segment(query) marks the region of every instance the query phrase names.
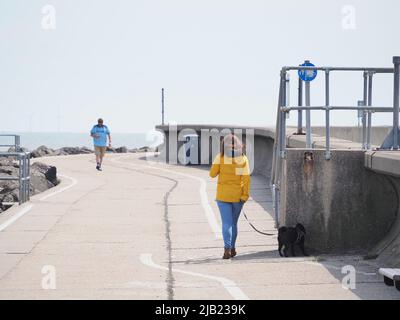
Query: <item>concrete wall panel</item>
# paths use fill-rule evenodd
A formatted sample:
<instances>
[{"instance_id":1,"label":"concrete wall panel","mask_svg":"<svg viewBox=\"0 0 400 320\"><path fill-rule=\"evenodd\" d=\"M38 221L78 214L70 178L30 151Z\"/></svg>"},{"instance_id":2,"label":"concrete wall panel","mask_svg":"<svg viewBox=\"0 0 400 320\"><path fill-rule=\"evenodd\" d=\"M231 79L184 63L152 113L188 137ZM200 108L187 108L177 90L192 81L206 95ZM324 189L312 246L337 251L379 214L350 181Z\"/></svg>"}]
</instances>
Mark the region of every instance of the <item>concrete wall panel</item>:
<instances>
[{"instance_id":1,"label":"concrete wall panel","mask_svg":"<svg viewBox=\"0 0 400 320\"><path fill-rule=\"evenodd\" d=\"M303 223L308 231L307 246L312 250L320 252L341 252L355 250L365 250L371 247L384 237L394 222L397 209L396 191L387 179L364 168L364 152L360 151L335 150L332 155L332 160L326 161L323 150L313 150L313 161L305 161L305 149L288 149L284 166L285 172L283 183L283 189L286 194L281 200L285 202L281 206L280 225L294 225L298 222Z\"/></svg>"}]
</instances>

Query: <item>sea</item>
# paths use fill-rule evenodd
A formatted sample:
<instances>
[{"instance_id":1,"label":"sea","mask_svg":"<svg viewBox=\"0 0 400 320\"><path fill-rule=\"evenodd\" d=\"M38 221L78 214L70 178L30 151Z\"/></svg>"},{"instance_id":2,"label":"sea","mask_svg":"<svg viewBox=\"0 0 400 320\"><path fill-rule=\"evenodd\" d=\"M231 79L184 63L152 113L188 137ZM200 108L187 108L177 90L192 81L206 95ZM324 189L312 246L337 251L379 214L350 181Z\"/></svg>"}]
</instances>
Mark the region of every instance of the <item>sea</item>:
<instances>
[{"instance_id":1,"label":"sea","mask_svg":"<svg viewBox=\"0 0 400 320\"><path fill-rule=\"evenodd\" d=\"M57 149L63 147L87 147L93 149L93 141L88 133L49 132L0 132L0 145L14 144L14 138L1 135L15 134L20 136L21 146L31 151L40 146L44 145L53 149ZM138 148L146 146L156 146L163 142L161 134L153 133L112 133L112 146L116 148L119 147L124 146L129 149Z\"/></svg>"}]
</instances>

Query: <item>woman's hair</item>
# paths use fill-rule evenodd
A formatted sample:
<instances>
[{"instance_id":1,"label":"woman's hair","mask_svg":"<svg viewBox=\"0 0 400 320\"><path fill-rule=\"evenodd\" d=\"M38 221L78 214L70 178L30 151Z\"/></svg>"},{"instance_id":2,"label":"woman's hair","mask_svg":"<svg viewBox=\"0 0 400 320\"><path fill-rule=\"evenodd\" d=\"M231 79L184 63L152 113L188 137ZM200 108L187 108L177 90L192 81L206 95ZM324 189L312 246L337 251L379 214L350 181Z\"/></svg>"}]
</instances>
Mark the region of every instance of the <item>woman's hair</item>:
<instances>
[{"instance_id":1,"label":"woman's hair","mask_svg":"<svg viewBox=\"0 0 400 320\"><path fill-rule=\"evenodd\" d=\"M236 135L232 134L229 134L227 135L221 139L220 150L221 156L224 156L226 146L231 146L232 148L233 149L241 152L242 155L243 153L244 145L241 141Z\"/></svg>"}]
</instances>

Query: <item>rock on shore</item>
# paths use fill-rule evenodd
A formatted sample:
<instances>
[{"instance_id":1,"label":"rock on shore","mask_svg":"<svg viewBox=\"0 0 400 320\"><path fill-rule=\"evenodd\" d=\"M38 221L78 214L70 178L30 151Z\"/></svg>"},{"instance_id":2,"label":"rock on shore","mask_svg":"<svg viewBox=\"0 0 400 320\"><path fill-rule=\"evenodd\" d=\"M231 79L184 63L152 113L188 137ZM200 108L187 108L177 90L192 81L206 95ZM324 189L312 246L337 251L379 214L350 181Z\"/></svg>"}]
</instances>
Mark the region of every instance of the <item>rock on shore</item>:
<instances>
[{"instance_id":1,"label":"rock on shore","mask_svg":"<svg viewBox=\"0 0 400 320\"><path fill-rule=\"evenodd\" d=\"M95 152L87 147L64 147L57 149L53 149L46 146L40 146L31 152L31 158L37 158L49 156L69 155L86 154L90 154ZM106 151L110 153L129 153L144 152L155 151L151 148L146 146L140 148L128 149L125 145L120 147L115 148L106 147ZM11 148L9 151L13 151ZM27 151L26 149L22 151Z\"/></svg>"},{"instance_id":2,"label":"rock on shore","mask_svg":"<svg viewBox=\"0 0 400 320\"><path fill-rule=\"evenodd\" d=\"M44 191L58 184L57 173L56 167L47 165L39 162L36 162L31 165L30 174L31 179L30 182L30 193L33 195ZM18 202L19 198L19 185L18 181L4 181L0 180L0 213L8 208L8 206L2 204L5 202ZM19 173L19 164L9 159L0 159L0 176L13 176L17 177Z\"/></svg>"},{"instance_id":3,"label":"rock on shore","mask_svg":"<svg viewBox=\"0 0 400 320\"><path fill-rule=\"evenodd\" d=\"M82 154L89 154L94 152L90 149L85 147L64 147L57 149L52 149L46 146L41 146L30 152L32 153L31 154L31 158L37 158L47 156L71 155Z\"/></svg>"}]
</instances>

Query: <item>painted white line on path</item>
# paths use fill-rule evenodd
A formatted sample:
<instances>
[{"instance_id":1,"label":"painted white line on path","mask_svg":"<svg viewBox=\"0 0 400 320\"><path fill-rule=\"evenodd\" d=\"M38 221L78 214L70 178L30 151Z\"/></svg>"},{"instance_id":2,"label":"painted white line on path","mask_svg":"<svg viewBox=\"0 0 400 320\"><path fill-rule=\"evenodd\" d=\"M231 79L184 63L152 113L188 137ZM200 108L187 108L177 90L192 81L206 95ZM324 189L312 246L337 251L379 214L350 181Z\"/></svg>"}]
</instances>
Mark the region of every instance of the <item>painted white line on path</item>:
<instances>
[{"instance_id":1,"label":"painted white line on path","mask_svg":"<svg viewBox=\"0 0 400 320\"><path fill-rule=\"evenodd\" d=\"M2 224L0 226L0 232L4 230L9 226L11 225L20 218L30 211L33 207L32 203L27 205L25 205L18 211L12 217Z\"/></svg>"},{"instance_id":2,"label":"painted white line on path","mask_svg":"<svg viewBox=\"0 0 400 320\"><path fill-rule=\"evenodd\" d=\"M77 184L78 182L75 178L64 175L60 175L58 176L64 178L68 179L73 182L70 185L63 187L60 189L56 190L53 192L47 194L38 200L42 201L47 199L51 197L67 190L71 188Z\"/></svg>"},{"instance_id":3,"label":"painted white line on path","mask_svg":"<svg viewBox=\"0 0 400 320\"><path fill-rule=\"evenodd\" d=\"M229 279L195 272L186 271L178 269L172 268L172 272L180 273L192 276L205 278L219 282L235 300L249 300L249 297L239 288L235 282ZM156 269L167 270L169 268L159 265L155 264L152 259L152 254L147 253L147 254L140 254L140 261L145 265Z\"/></svg>"},{"instance_id":4,"label":"painted white line on path","mask_svg":"<svg viewBox=\"0 0 400 320\"><path fill-rule=\"evenodd\" d=\"M12 217L0 225L0 232L4 230L15 222L20 218L30 211L34 206L34 204L24 204ZM78 182L76 179L68 176L62 175L58 176L63 177L71 180L72 182L71 184L60 189L54 191L39 199L39 201L42 201L47 199L55 195L65 191L76 185Z\"/></svg>"}]
</instances>

